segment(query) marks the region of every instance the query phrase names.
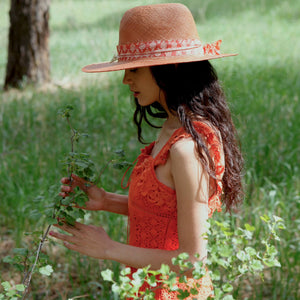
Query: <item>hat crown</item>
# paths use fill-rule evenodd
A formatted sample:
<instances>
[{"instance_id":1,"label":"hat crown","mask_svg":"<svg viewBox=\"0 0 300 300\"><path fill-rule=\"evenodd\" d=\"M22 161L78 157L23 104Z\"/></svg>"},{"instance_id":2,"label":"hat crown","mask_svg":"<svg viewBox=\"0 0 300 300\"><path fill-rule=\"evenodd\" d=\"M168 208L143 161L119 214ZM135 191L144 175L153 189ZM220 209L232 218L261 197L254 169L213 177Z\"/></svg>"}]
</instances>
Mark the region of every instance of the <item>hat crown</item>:
<instances>
[{"instance_id":1,"label":"hat crown","mask_svg":"<svg viewBox=\"0 0 300 300\"><path fill-rule=\"evenodd\" d=\"M185 5L178 3L167 3L163 4L159 4L140 6L127 10L121 19L119 33L119 43L117 46L117 54L113 56L111 61L88 65L81 69L85 72L104 72L162 65L193 62L213 59L237 55L238 54L221 54L220 49L221 40L208 44L203 44L199 37L195 22L191 12Z\"/></svg>"},{"instance_id":2,"label":"hat crown","mask_svg":"<svg viewBox=\"0 0 300 300\"><path fill-rule=\"evenodd\" d=\"M130 43L147 42L154 40L166 40L189 39L199 39L199 38L195 22L191 13L185 5L177 3L170 3L166 4L161 4L141 6L135 7L127 11L124 15L120 23L119 38L119 45Z\"/></svg>"}]
</instances>

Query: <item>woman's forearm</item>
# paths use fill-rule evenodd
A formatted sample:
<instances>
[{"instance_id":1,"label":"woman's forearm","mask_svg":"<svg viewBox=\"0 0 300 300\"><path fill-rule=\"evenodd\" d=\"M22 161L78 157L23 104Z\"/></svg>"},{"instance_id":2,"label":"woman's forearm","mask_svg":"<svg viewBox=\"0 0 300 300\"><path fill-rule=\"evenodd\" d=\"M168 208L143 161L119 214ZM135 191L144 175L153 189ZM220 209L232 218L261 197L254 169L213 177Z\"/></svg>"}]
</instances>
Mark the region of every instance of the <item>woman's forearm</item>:
<instances>
[{"instance_id":1,"label":"woman's forearm","mask_svg":"<svg viewBox=\"0 0 300 300\"><path fill-rule=\"evenodd\" d=\"M124 215L128 215L128 197L127 195L123 195L107 192L105 192L105 197L103 210L110 212L111 212Z\"/></svg>"},{"instance_id":2,"label":"woman's forearm","mask_svg":"<svg viewBox=\"0 0 300 300\"><path fill-rule=\"evenodd\" d=\"M108 259L113 260L131 267L138 268L142 268L151 265L151 270L156 270L160 269L161 265L165 264L169 265L172 271L179 273L180 269L176 266L172 265L172 258L177 257L180 253L185 252L184 249L170 250L153 249L137 247L113 241L113 244L108 253L107 256ZM207 254L205 249L200 253L200 258L195 258L195 253L189 253L190 256L189 261L194 262L199 259L204 260ZM191 275L189 271L187 275Z\"/></svg>"}]
</instances>

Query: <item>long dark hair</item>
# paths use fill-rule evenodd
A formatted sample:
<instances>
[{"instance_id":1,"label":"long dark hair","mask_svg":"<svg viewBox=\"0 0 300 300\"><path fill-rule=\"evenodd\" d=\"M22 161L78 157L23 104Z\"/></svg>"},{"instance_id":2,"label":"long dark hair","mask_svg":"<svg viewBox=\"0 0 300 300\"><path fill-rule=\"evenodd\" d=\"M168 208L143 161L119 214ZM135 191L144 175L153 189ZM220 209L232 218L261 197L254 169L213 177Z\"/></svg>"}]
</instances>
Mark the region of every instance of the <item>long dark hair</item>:
<instances>
[{"instance_id":1,"label":"long dark hair","mask_svg":"<svg viewBox=\"0 0 300 300\"><path fill-rule=\"evenodd\" d=\"M207 148L204 142L193 126L194 119L202 120L210 124L219 131L222 141L225 159L225 172L222 179L223 187L223 192L222 200L228 211L242 201L243 190L242 187L242 175L243 159L238 145L236 132L226 100L218 79L216 72L208 60L207 61L156 66L149 67L158 85L165 94L166 103L169 111L178 116L182 125L191 136L196 143L199 157L202 163L211 177L215 178L214 164ZM138 129L138 138L142 143L142 124L143 120L151 126L158 127L149 120L149 116L161 118L166 118L167 114L157 101L148 107L141 107L136 100L136 109L134 115L134 121Z\"/></svg>"}]
</instances>

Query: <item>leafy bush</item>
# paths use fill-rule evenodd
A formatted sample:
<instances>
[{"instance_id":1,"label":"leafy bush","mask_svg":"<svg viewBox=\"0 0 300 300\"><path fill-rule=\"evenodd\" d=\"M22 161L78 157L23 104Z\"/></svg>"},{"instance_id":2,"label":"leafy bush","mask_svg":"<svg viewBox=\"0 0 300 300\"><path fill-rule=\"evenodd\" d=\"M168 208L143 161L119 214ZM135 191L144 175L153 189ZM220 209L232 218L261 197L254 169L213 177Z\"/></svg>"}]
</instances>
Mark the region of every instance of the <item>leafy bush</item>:
<instances>
[{"instance_id":1,"label":"leafy bush","mask_svg":"<svg viewBox=\"0 0 300 300\"><path fill-rule=\"evenodd\" d=\"M270 216L264 215L260 218L268 232L260 242L261 248L257 249L249 246L256 228L246 223L243 228L231 228L227 221L221 222L213 219L209 219L207 232L209 257L206 262L214 287L214 299L219 299L228 300L233 299L234 287L237 280L243 276L250 274L260 276L263 280L263 272L266 268L281 267L278 258L278 251L274 245L274 241L280 241L278 231L285 228L283 220L276 216ZM133 281L128 276L130 273L130 268L126 268L121 271L116 281L113 277L113 272L108 269L101 272L103 279L112 283L112 293L118 298L124 299L130 297L134 299L145 299L150 300L154 299L154 290L160 287L168 288L171 291L178 291L177 299L185 299L191 295L196 296L198 293L196 286L188 290L179 289L176 285L176 278L179 277L179 282L187 283L186 272L192 270L193 278L198 279L202 278L206 273L205 265L200 260L193 263L189 262L189 254L183 253L172 260L172 264L180 267L180 274L170 271L169 265L162 265L160 269L156 271L151 270L149 266L137 270L133 275ZM139 293L139 289L145 282L147 282L151 288L144 292Z\"/></svg>"}]
</instances>

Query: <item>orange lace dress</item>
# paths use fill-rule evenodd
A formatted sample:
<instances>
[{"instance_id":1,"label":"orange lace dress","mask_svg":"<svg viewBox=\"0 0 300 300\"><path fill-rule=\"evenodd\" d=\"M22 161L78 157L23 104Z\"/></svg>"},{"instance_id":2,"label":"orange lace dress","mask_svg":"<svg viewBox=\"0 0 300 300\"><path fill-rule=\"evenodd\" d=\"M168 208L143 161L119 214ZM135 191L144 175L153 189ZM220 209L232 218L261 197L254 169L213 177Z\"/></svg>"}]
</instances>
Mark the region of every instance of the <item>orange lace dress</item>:
<instances>
[{"instance_id":1,"label":"orange lace dress","mask_svg":"<svg viewBox=\"0 0 300 300\"><path fill-rule=\"evenodd\" d=\"M138 156L136 165L133 170L129 182L129 199L128 203L129 219L129 231L128 244L138 247L171 250L175 250L179 247L177 229L177 208L176 191L165 185L158 180L155 173L155 167L161 164L165 164L168 158L170 147L180 139L191 136L182 128L176 130L157 156L154 159L151 154L155 141L141 150L141 154ZM217 187L215 192L208 201L209 211L210 218L215 210L221 211L221 200L222 186L221 181L224 171L223 149L217 135L213 129L205 123L199 122L194 122L195 128L207 144L211 156L215 164L217 183ZM200 283L199 294L187 299L205 299L212 294L212 284L208 274L199 280L188 279L188 284L177 283L178 287L184 290L188 288L187 285L193 287L195 283ZM155 299L177 299L177 292L169 292L165 289L155 289ZM140 290L150 288L145 283ZM132 268L132 274L137 270Z\"/></svg>"}]
</instances>

